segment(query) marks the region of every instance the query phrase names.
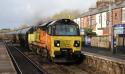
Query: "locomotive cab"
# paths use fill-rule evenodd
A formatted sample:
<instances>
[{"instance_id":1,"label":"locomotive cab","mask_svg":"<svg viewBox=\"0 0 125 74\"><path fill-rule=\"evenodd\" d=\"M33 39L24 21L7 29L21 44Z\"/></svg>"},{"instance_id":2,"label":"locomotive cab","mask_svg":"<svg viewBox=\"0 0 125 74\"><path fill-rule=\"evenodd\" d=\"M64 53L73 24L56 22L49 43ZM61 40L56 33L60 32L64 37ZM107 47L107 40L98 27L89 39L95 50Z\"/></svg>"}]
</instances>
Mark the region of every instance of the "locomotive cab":
<instances>
[{"instance_id":1,"label":"locomotive cab","mask_svg":"<svg viewBox=\"0 0 125 74\"><path fill-rule=\"evenodd\" d=\"M52 57L54 62L62 60L61 61L61 62L64 61L64 62L71 61L79 60L80 59L82 54L81 53L81 38L79 30L79 26L75 23L72 21L68 19L65 19L58 21L54 23L49 26L48 27L47 33L48 31L48 33L51 37L51 42L50 53L51 59Z\"/></svg>"}]
</instances>

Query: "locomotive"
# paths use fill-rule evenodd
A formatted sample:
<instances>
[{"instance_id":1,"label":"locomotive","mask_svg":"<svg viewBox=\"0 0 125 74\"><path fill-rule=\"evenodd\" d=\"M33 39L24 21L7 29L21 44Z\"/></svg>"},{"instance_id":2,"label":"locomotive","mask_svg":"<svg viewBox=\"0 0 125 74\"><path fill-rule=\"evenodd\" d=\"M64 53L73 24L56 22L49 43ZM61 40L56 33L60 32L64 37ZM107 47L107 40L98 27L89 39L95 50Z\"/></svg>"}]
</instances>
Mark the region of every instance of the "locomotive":
<instances>
[{"instance_id":1,"label":"locomotive","mask_svg":"<svg viewBox=\"0 0 125 74\"><path fill-rule=\"evenodd\" d=\"M22 46L29 48L29 50L30 50L42 56L42 58L46 58L54 62L68 62L81 60L82 55L81 52L81 38L78 24L77 24L73 21L69 19L59 19L61 20L52 21L42 24L41 24L37 26L31 27L24 29L20 30L17 35L18 37L17 41L18 40Z\"/></svg>"}]
</instances>

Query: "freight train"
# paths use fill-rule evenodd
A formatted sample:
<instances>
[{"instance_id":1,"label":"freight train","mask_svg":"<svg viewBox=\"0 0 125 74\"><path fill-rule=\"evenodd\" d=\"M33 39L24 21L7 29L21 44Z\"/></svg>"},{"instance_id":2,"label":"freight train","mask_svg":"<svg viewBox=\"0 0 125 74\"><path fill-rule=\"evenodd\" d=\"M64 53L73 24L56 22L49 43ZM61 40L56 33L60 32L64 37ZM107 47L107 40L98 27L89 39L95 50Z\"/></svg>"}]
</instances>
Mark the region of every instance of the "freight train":
<instances>
[{"instance_id":1,"label":"freight train","mask_svg":"<svg viewBox=\"0 0 125 74\"><path fill-rule=\"evenodd\" d=\"M82 43L81 45L81 38L78 24L77 24L73 21L69 19L59 19L61 20L52 21L42 24L41 24L37 26L25 28L26 29L19 30L15 33L13 35L14 38L12 39L16 42L19 42L21 46L25 47L34 52L37 53L37 54L42 56L42 58L46 58L54 62L65 62L78 61L82 60L81 47Z\"/></svg>"}]
</instances>

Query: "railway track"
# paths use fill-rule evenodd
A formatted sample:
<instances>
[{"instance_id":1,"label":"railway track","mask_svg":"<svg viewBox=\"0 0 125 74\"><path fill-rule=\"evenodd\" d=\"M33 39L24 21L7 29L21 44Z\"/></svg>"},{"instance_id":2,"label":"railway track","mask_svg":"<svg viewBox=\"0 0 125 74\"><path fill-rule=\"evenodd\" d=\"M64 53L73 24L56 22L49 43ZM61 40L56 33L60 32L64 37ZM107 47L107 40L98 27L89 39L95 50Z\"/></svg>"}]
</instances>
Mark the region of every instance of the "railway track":
<instances>
[{"instance_id":1,"label":"railway track","mask_svg":"<svg viewBox=\"0 0 125 74\"><path fill-rule=\"evenodd\" d=\"M30 53L25 51L22 51L22 50L26 49L19 46L17 46L11 43L8 43L6 44L8 51L12 57L11 58L15 60L13 61L16 66L17 73L20 74L92 74L88 72L79 67L77 64L69 65L62 64L58 64L47 62L46 63L44 62L40 59L42 57L40 56L39 56L31 52Z\"/></svg>"},{"instance_id":2,"label":"railway track","mask_svg":"<svg viewBox=\"0 0 125 74\"><path fill-rule=\"evenodd\" d=\"M39 58L33 58L35 57L30 55L29 57L33 60L41 67L49 73L47 74L56 74L54 73L59 74L89 74L89 73L81 69L76 65L69 65L61 64L47 63L42 63ZM83 67L84 67L84 66L83 65Z\"/></svg>"},{"instance_id":3,"label":"railway track","mask_svg":"<svg viewBox=\"0 0 125 74\"><path fill-rule=\"evenodd\" d=\"M34 53L30 52L30 53L25 51L21 51L27 56L28 56L28 58L32 60L38 67L39 65L39 68L41 68L45 71L46 71L47 74L56 74L54 73L59 74L89 74L91 73L87 72L81 68L76 64L71 65L59 64L52 63L48 62L43 62L40 58L42 57L38 55L37 55ZM15 47L18 49L23 50L24 48L19 47Z\"/></svg>"},{"instance_id":4,"label":"railway track","mask_svg":"<svg viewBox=\"0 0 125 74\"><path fill-rule=\"evenodd\" d=\"M13 60L13 62L18 74L47 74L43 69L38 67L35 63L26 56L24 55L26 54L24 54L17 48L12 45L12 43L5 43L8 51L10 55L12 60Z\"/></svg>"}]
</instances>

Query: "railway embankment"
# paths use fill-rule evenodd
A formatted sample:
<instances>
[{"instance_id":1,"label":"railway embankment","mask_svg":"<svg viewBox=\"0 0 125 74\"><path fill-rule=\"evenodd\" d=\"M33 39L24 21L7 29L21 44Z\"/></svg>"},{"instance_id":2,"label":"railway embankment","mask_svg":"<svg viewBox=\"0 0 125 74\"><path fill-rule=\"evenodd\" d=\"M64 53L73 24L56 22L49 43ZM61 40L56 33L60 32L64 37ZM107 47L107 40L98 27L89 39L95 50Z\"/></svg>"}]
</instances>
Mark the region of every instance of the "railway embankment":
<instances>
[{"instance_id":1,"label":"railway embankment","mask_svg":"<svg viewBox=\"0 0 125 74\"><path fill-rule=\"evenodd\" d=\"M94 71L92 72L96 72L92 74L125 74L125 60L113 57L109 56L106 56L99 54L87 52L81 52L85 55L85 59L81 66L82 67L86 67L86 69L90 69Z\"/></svg>"}]
</instances>

